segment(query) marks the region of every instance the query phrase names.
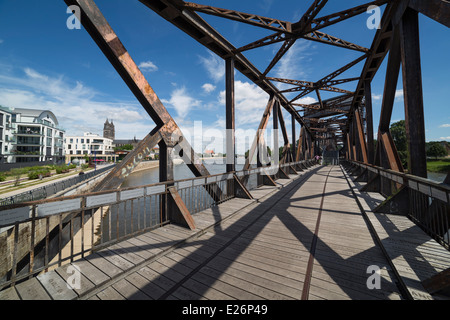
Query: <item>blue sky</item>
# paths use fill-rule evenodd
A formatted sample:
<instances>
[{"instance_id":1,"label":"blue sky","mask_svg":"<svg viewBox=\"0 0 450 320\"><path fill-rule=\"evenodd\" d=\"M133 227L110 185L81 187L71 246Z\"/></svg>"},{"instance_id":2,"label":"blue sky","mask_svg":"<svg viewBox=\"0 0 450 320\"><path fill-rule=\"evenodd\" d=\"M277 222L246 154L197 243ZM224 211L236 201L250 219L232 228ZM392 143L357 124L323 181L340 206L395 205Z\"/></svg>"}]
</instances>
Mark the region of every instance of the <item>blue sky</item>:
<instances>
[{"instance_id":1,"label":"blue sky","mask_svg":"<svg viewBox=\"0 0 450 320\"><path fill-rule=\"evenodd\" d=\"M69 17L63 0L30 1L0 0L0 104L8 107L49 109L55 113L67 135L78 135L86 131L101 134L106 117L114 120L117 138L142 138L155 127L148 115L84 29L69 30L65 24ZM223 129L225 124L224 91L224 62L198 43L137 1L113 0L96 0L97 4L160 99L188 137L194 132L194 125L201 123L204 135ZM421 15L420 19L426 136L427 141L450 140L450 91L448 54L450 50L450 29ZM268 75L270 76L312 81L316 81L357 58L362 53L299 39L289 52ZM282 5L273 0L245 1L202 0L196 2L294 22L298 21L312 1L284 0ZM236 125L239 130L256 130L269 96L236 71ZM214 16L199 14L209 23L226 37L237 48L274 32ZM321 31L368 48L376 31L365 27L369 14L364 14L327 28ZM243 53L251 62L263 72L281 44L275 44ZM377 132L387 58L372 83L374 114L374 127ZM330 0L318 16L322 16L361 4L366 1L348 0L344 1ZM392 121L404 119L401 74ZM355 77L360 75L364 63L360 63L337 78ZM356 81L338 87L355 91ZM317 97L311 94L300 102L315 102ZM214 148L220 153L220 145L203 143L203 147ZM290 135L291 118L285 112L285 120ZM322 99L335 96L322 91Z\"/></svg>"}]
</instances>

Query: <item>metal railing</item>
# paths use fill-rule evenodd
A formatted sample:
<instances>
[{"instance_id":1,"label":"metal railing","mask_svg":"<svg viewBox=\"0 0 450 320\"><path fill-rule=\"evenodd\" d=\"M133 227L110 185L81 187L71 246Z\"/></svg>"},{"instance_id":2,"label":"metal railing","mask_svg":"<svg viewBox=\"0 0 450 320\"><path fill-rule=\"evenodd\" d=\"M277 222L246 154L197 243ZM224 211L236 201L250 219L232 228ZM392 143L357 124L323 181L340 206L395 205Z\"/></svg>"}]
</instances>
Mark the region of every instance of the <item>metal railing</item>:
<instances>
[{"instance_id":1,"label":"metal railing","mask_svg":"<svg viewBox=\"0 0 450 320\"><path fill-rule=\"evenodd\" d=\"M4 259L0 260L0 290L23 280L86 256L95 251L123 240L171 222L167 210L167 198L171 196L169 188L175 188L191 214L210 208L235 197L235 180L247 176L256 176L263 173L277 175L279 170L286 170L288 166L308 168L316 163L312 160L257 168L248 170L175 181L169 181L143 186L42 200L4 206L0 208L0 228L9 230L0 233L0 246L4 246ZM256 184L251 188L256 188Z\"/></svg>"},{"instance_id":2,"label":"metal railing","mask_svg":"<svg viewBox=\"0 0 450 320\"><path fill-rule=\"evenodd\" d=\"M347 163L351 166L347 169L353 173L350 174L361 176L368 173L368 184L371 185L368 191L377 191L387 198L386 201L390 203L390 213L402 214L406 216L439 243L450 251L450 187L444 184L440 184L431 180L375 166L365 164L360 162L347 160Z\"/></svg>"}]
</instances>

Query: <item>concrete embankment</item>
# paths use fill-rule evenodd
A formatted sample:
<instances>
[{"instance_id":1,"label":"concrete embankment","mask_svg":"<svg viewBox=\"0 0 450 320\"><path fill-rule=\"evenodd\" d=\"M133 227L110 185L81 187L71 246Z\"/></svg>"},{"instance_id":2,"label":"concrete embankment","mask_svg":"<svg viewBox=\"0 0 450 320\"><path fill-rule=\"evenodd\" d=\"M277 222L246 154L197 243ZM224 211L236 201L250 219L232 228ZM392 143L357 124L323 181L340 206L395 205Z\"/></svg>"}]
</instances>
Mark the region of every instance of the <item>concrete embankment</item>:
<instances>
[{"instance_id":1,"label":"concrete embankment","mask_svg":"<svg viewBox=\"0 0 450 320\"><path fill-rule=\"evenodd\" d=\"M150 169L154 168L159 167L159 161L157 160L153 161L145 161L141 162L133 169L133 173Z\"/></svg>"}]
</instances>

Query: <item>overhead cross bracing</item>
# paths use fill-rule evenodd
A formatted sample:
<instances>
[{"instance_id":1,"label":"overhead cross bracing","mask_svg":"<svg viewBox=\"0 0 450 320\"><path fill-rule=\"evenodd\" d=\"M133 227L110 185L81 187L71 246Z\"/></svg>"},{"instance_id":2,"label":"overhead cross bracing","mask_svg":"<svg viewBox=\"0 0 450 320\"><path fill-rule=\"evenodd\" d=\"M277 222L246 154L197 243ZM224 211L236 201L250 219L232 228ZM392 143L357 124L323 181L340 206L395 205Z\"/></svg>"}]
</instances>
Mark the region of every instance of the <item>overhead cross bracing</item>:
<instances>
[{"instance_id":1,"label":"overhead cross bracing","mask_svg":"<svg viewBox=\"0 0 450 320\"><path fill-rule=\"evenodd\" d=\"M339 146L341 157L404 172L403 167L389 131L389 126L400 68L402 72L408 153L408 173L426 178L425 135L418 16L422 14L445 26L450 27L450 4L443 0L380 0L360 3L347 9L345 2L339 2L340 12L330 12L327 0L312 0L302 7L301 15L292 21L270 16L270 10L264 15L179 0L139 0L146 6L224 60L226 84L225 99L226 128L231 134L227 138L227 173L235 172L234 162L235 156L235 118L242 116L235 112L234 70L238 71L270 96L244 165L244 170L251 168L251 159L258 158L259 150L265 150L264 134L272 117L274 132L281 130L280 142L274 138L273 150L282 150L279 159L275 157L269 161L283 163L314 158L327 146ZM201 162L176 122L167 110L93 0L64 0L69 5L78 5L81 10L81 22L156 124L138 148L132 152L104 180L97 191L117 188L120 184L152 147L159 143L161 152L160 167L160 181L173 181L173 160L171 155L174 150L181 156L195 176L209 176L209 172ZM321 68L312 79L294 79L288 74L278 74L277 67L293 49L297 40L311 41L321 47L322 53L332 49L349 52L320 62ZM338 27L374 9L379 9L380 18L365 45L354 43L350 39L355 30L346 30L347 36L337 36ZM245 44L232 44L214 25L218 18L248 25L268 34L258 39L251 39L242 33ZM371 83L385 59L387 63L377 143L375 147L372 108ZM267 55L266 64L257 66L250 59L254 51L272 45L272 50L258 51ZM208 191L214 199L221 199L222 190L216 186ZM292 133L289 137L285 119L287 113L291 118ZM365 15L361 28L370 29ZM302 127L298 136L295 127L297 123ZM240 187L245 194L245 178Z\"/></svg>"},{"instance_id":2,"label":"overhead cross bracing","mask_svg":"<svg viewBox=\"0 0 450 320\"><path fill-rule=\"evenodd\" d=\"M288 21L276 17L264 16L253 13L176 0L139 0L144 4L224 59L234 59L235 68L270 95L275 96L282 106L302 127L313 144L323 137L315 130L311 130L311 121L305 120L310 117L321 119L338 114L345 115L341 120L347 124L340 126L343 131L341 143L347 145L349 140L352 146L346 146L346 157L374 162L374 150L360 150L362 144L371 149L373 144L373 119L370 100L370 84L388 53L397 47L400 55L400 43L408 38L408 43L418 46L418 35L413 26L418 14L423 14L449 27L448 2L440 0L427 1L381 0L361 3L357 6L344 9L338 12L321 14L327 7L327 0L310 1L310 5L298 21ZM320 79L292 79L272 75L275 67L299 39L316 42L349 50L355 53L360 52L361 56L341 67L337 66L334 71ZM367 12L376 5L382 12L382 19L374 35L371 46L365 47L333 35L333 27ZM249 39L248 44L235 46L225 39L208 19L209 15L236 21L266 30L269 34L259 39ZM267 59L268 65L256 68L247 57L247 53L262 47L278 44L279 48L275 55ZM408 70L407 64L420 63L420 57L408 59L414 55L405 45L402 57L398 57L395 68L401 62ZM420 83L415 83L420 87L410 96L410 101L419 101L419 109L423 108ZM346 100L335 97L322 99L321 91L328 93L345 94ZM338 77L349 69L361 75L357 77ZM301 103L303 97L312 97L319 102L308 105ZM339 86L353 81L357 82L356 89L350 90ZM387 70L387 82L399 72L392 67ZM359 142L358 126L363 132L365 143ZM420 71L408 79L420 79ZM419 146L420 157L423 158L424 152L423 146ZM391 104L389 97L390 91L387 90L385 100ZM334 61L326 61L327 66L332 66ZM356 146L356 153L347 151ZM370 154L370 160L362 155L366 153ZM283 90L279 89L279 83L283 83ZM396 89L391 81L391 91ZM425 133L418 134L423 138ZM385 125L385 119L380 126ZM348 134L351 139L345 139ZM376 148L382 150L382 145ZM332 105L327 104L334 100Z\"/></svg>"}]
</instances>

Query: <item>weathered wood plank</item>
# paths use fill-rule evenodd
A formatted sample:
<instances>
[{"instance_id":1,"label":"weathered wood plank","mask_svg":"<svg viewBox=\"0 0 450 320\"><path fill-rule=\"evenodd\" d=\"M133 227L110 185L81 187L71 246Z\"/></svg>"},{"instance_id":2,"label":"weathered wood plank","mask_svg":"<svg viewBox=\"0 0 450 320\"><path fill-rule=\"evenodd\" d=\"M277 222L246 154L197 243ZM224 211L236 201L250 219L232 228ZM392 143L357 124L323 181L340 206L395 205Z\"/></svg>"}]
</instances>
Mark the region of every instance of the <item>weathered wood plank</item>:
<instances>
[{"instance_id":1,"label":"weathered wood plank","mask_svg":"<svg viewBox=\"0 0 450 320\"><path fill-rule=\"evenodd\" d=\"M71 300L77 298L77 294L70 288L68 286L66 281L62 278L59 275L56 271L51 271L37 276L37 279L49 294L53 300Z\"/></svg>"},{"instance_id":2,"label":"weathered wood plank","mask_svg":"<svg viewBox=\"0 0 450 320\"><path fill-rule=\"evenodd\" d=\"M15 286L16 289L22 300L51 300L51 298L42 285L36 278L33 278L25 282L23 282Z\"/></svg>"}]
</instances>

